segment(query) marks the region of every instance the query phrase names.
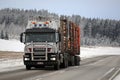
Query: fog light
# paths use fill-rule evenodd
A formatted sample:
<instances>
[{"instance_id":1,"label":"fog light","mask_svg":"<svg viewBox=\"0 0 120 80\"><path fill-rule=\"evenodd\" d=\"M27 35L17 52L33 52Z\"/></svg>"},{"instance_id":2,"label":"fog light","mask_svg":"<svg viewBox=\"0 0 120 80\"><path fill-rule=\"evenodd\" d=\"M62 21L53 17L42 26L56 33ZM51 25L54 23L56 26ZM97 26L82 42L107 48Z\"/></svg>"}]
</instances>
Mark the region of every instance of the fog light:
<instances>
[{"instance_id":1,"label":"fog light","mask_svg":"<svg viewBox=\"0 0 120 80\"><path fill-rule=\"evenodd\" d=\"M29 58L24 58L25 61L30 60Z\"/></svg>"},{"instance_id":2,"label":"fog light","mask_svg":"<svg viewBox=\"0 0 120 80\"><path fill-rule=\"evenodd\" d=\"M51 58L51 60L56 60L56 58Z\"/></svg>"}]
</instances>

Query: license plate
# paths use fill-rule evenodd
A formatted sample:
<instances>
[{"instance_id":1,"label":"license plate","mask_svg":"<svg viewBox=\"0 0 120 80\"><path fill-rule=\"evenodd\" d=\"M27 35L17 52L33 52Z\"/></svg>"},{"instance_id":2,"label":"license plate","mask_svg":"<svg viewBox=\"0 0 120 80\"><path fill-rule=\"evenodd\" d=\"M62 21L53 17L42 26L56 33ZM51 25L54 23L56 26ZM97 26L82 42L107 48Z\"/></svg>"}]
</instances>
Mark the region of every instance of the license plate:
<instances>
[{"instance_id":1,"label":"license plate","mask_svg":"<svg viewBox=\"0 0 120 80\"><path fill-rule=\"evenodd\" d=\"M43 64L43 62L37 62L37 64Z\"/></svg>"}]
</instances>

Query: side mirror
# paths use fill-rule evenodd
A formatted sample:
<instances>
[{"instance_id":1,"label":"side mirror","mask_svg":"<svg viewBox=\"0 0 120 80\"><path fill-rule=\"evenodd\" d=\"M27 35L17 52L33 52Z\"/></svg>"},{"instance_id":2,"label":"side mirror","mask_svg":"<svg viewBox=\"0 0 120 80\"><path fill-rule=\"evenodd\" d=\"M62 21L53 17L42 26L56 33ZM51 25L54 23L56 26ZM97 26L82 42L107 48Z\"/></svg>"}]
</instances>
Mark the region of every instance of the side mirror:
<instances>
[{"instance_id":1,"label":"side mirror","mask_svg":"<svg viewBox=\"0 0 120 80\"><path fill-rule=\"evenodd\" d=\"M20 36L20 41L23 43L25 43L25 33L21 33Z\"/></svg>"}]
</instances>

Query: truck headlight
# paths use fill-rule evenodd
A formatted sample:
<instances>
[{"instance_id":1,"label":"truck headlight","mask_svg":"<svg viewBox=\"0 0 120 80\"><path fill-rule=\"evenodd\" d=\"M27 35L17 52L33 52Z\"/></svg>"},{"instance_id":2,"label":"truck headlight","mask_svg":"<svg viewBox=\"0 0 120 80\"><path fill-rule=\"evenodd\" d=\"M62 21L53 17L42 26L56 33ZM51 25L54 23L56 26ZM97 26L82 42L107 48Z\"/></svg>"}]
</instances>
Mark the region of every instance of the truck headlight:
<instances>
[{"instance_id":1,"label":"truck headlight","mask_svg":"<svg viewBox=\"0 0 120 80\"><path fill-rule=\"evenodd\" d=\"M52 60L56 60L56 58L49 58Z\"/></svg>"},{"instance_id":2,"label":"truck headlight","mask_svg":"<svg viewBox=\"0 0 120 80\"><path fill-rule=\"evenodd\" d=\"M25 61L31 60L28 58L24 58Z\"/></svg>"}]
</instances>

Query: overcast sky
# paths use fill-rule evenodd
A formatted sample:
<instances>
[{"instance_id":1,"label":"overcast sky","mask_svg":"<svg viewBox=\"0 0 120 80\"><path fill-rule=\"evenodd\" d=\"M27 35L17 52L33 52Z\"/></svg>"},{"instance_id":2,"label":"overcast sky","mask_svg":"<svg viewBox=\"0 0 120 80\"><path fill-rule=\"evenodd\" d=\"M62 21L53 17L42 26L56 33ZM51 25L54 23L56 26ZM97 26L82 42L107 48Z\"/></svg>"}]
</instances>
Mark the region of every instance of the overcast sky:
<instances>
[{"instance_id":1,"label":"overcast sky","mask_svg":"<svg viewBox=\"0 0 120 80\"><path fill-rule=\"evenodd\" d=\"M107 19L105 18L112 19L120 20L120 0L0 0L0 8L12 8L29 9L38 9L36 10L44 9L49 11L50 12L58 13L60 16L61 14L70 15L75 14L89 18L100 18Z\"/></svg>"}]
</instances>

